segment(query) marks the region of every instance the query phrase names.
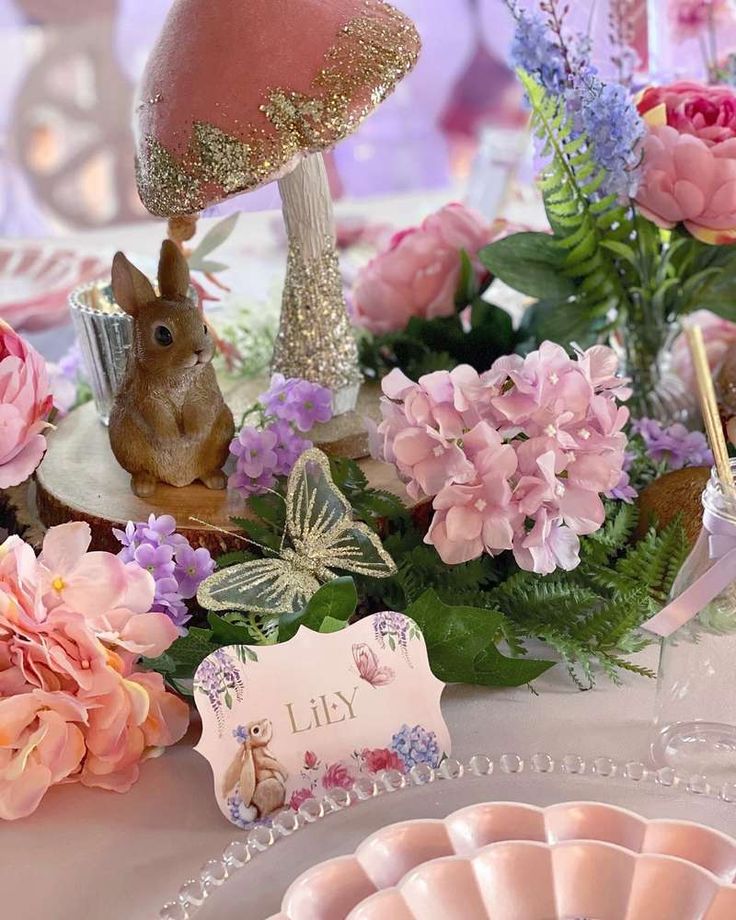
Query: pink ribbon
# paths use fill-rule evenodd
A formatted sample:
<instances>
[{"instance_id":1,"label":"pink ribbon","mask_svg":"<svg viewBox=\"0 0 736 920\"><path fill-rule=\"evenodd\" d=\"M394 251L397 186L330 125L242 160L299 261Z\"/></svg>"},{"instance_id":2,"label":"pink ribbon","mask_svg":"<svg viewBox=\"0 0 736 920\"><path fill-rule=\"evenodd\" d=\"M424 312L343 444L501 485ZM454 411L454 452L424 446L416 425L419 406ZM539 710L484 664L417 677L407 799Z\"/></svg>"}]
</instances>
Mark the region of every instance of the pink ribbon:
<instances>
[{"instance_id":1,"label":"pink ribbon","mask_svg":"<svg viewBox=\"0 0 736 920\"><path fill-rule=\"evenodd\" d=\"M709 534L709 556L716 562L688 588L641 627L666 639L678 629L693 619L736 579L736 524L705 511L702 524Z\"/></svg>"}]
</instances>

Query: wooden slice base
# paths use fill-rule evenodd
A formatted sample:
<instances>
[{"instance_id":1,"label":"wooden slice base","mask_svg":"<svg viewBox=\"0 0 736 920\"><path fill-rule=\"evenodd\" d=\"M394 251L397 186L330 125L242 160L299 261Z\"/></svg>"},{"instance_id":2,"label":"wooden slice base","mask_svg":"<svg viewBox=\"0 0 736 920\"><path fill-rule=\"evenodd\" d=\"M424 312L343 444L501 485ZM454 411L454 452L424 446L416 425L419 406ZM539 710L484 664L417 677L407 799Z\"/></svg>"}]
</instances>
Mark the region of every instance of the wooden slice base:
<instances>
[{"instance_id":1,"label":"wooden slice base","mask_svg":"<svg viewBox=\"0 0 736 920\"><path fill-rule=\"evenodd\" d=\"M205 546L215 554L242 546L234 534L233 516L247 518L249 514L246 500L236 493L229 491L211 491L199 483L183 488L160 485L151 499L140 499L130 491L130 476L119 466L110 448L107 428L99 421L93 404L89 403L71 413L48 438L49 448L37 474L37 500L40 519L47 527L79 519L90 524L93 536L92 549L117 551L120 547L112 533L112 527L124 527L127 521L144 521L151 514L170 514L176 519L178 528L195 545ZM371 459L365 459L359 462L374 487L392 491L412 505L392 467ZM192 521L193 516L225 530L224 534Z\"/></svg>"}]
</instances>

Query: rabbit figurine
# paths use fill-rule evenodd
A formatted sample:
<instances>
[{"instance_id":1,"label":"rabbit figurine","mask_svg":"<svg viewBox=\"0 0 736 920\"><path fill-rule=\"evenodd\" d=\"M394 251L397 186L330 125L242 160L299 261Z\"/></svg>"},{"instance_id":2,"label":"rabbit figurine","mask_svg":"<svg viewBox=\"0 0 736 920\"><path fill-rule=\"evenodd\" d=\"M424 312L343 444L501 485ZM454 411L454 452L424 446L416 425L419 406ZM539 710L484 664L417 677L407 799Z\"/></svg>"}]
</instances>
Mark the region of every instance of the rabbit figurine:
<instances>
[{"instance_id":1,"label":"rabbit figurine","mask_svg":"<svg viewBox=\"0 0 736 920\"><path fill-rule=\"evenodd\" d=\"M140 497L150 497L159 481L181 488L199 479L210 489L224 489L227 481L223 468L234 431L233 416L222 397L211 362L215 347L197 304L189 296L189 269L185 257L173 242L166 240L162 246L158 270L159 297L145 275L120 252L115 255L112 268L112 287L116 302L133 319L133 340L123 381L111 412L109 434L112 451L121 466L131 474L131 490Z\"/></svg>"}]
</instances>

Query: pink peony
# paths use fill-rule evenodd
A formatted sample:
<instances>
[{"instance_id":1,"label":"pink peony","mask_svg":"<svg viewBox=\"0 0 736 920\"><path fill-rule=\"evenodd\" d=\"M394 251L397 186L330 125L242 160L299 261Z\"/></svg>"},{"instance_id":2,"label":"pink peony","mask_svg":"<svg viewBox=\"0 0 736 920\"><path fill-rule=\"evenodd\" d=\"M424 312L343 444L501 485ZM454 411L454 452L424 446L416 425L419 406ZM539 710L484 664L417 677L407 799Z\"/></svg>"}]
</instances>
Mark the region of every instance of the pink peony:
<instances>
[{"instance_id":1,"label":"pink peony","mask_svg":"<svg viewBox=\"0 0 736 920\"><path fill-rule=\"evenodd\" d=\"M406 773L406 766L399 754L392 750L385 748L381 749L363 749L361 753L361 759L363 767L370 773L378 773L389 770L396 770L402 773Z\"/></svg>"},{"instance_id":2,"label":"pink peony","mask_svg":"<svg viewBox=\"0 0 736 920\"><path fill-rule=\"evenodd\" d=\"M386 252L379 254L359 274L353 290L353 301L357 323L374 333L379 334L404 329L412 317L432 318L451 316L455 309L455 297L461 273L461 251L466 251L472 259L479 280L486 272L476 258L478 251L494 239L495 230L485 223L482 217L461 204L455 203L446 206L426 219L420 227L404 230L393 237Z\"/></svg>"},{"instance_id":3,"label":"pink peony","mask_svg":"<svg viewBox=\"0 0 736 920\"><path fill-rule=\"evenodd\" d=\"M322 786L327 790L336 788L349 789L352 787L354 780L348 768L342 763L337 762L327 766L322 778Z\"/></svg>"},{"instance_id":4,"label":"pink peony","mask_svg":"<svg viewBox=\"0 0 736 920\"><path fill-rule=\"evenodd\" d=\"M138 777L139 763L181 738L188 724L188 706L165 689L161 675L134 670L141 655L161 655L176 637L178 632L166 615L148 612L153 600L153 584L150 574L107 553L87 553L89 530L87 524L69 524L48 530L39 559L21 539L12 536L0 548L0 724L13 727L6 744L0 743L0 818L20 817L33 811L51 784L71 780L124 792Z\"/></svg>"},{"instance_id":5,"label":"pink peony","mask_svg":"<svg viewBox=\"0 0 736 920\"><path fill-rule=\"evenodd\" d=\"M692 235L704 242L714 244L736 241L736 96L731 88L706 86L688 82L679 82L669 86L648 88L639 98L638 108L649 129L644 145L643 180L635 198L640 211L662 228L671 228L682 222Z\"/></svg>"},{"instance_id":6,"label":"pink peony","mask_svg":"<svg viewBox=\"0 0 736 920\"><path fill-rule=\"evenodd\" d=\"M45 361L38 352L27 343L0 319L0 490L20 484L31 475L39 464L46 449L46 439L42 433L48 426L47 418L52 407L52 401Z\"/></svg>"}]
</instances>

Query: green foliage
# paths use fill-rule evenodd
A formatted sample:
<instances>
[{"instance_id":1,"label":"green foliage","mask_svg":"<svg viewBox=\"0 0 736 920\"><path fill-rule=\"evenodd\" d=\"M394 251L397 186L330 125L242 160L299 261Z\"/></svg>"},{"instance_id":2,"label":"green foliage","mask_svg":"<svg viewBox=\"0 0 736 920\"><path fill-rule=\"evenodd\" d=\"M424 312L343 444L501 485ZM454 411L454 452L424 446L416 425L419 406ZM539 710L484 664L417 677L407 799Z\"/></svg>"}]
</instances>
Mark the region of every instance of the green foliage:
<instances>
[{"instance_id":1,"label":"green foliage","mask_svg":"<svg viewBox=\"0 0 736 920\"><path fill-rule=\"evenodd\" d=\"M601 197L597 191L606 179L582 137L573 138L573 126L562 99L549 94L526 73L519 72L531 105L533 130L541 142L543 155L548 160L539 182L553 235L520 233L491 244L478 256L496 275L511 286L545 303L535 317L539 323L538 338L549 338L569 344L571 335L578 339L591 340L606 327L611 308L623 309L628 302L627 277L620 264L621 248L628 257L627 241L632 233L631 218L613 196Z\"/></svg>"},{"instance_id":2,"label":"green foliage","mask_svg":"<svg viewBox=\"0 0 736 920\"><path fill-rule=\"evenodd\" d=\"M320 587L311 598L304 610L293 616L282 616L279 622L278 637L280 641L287 641L295 635L301 626L317 631L334 631L347 625L347 622L356 610L358 599L355 583L351 577L340 577Z\"/></svg>"},{"instance_id":3,"label":"green foliage","mask_svg":"<svg viewBox=\"0 0 736 920\"><path fill-rule=\"evenodd\" d=\"M333 479L351 502L358 517L382 534L383 544L397 565L397 574L390 579L340 578L323 585L299 614L268 622L233 612L222 617L209 613L207 627L195 626L160 658L147 664L174 682L191 676L201 660L221 645L270 643L289 640L301 626L325 633L344 628L353 618L389 608L405 612L423 629L434 673L444 681L511 687L532 681L554 664L551 660L527 658L529 643L542 641L565 667L578 687L588 688L600 669L616 683L622 670L648 674L627 657L643 648L649 640L637 628L662 606L689 548L679 520L659 532L653 529L635 545L630 542L639 518L635 506L608 502L606 524L596 533L581 539L581 564L571 572L558 571L546 578L519 570L509 552L495 558L485 556L459 566L444 566L433 547L424 544L424 527L392 494L373 490L355 461L332 460ZM279 545L283 526L283 499L270 493L250 504L259 520L244 519L241 524L250 537L256 530L263 546ZM244 554L228 554L220 563L233 564ZM641 462L643 478L653 475Z\"/></svg>"},{"instance_id":4,"label":"green foliage","mask_svg":"<svg viewBox=\"0 0 736 920\"><path fill-rule=\"evenodd\" d=\"M501 625L505 616L498 610L445 605L433 590L427 590L405 611L421 629L426 643L433 672L438 678L447 682L460 682L493 686L517 686L531 682L555 664L551 661L540 661L504 657L495 645L503 636Z\"/></svg>"}]
</instances>

